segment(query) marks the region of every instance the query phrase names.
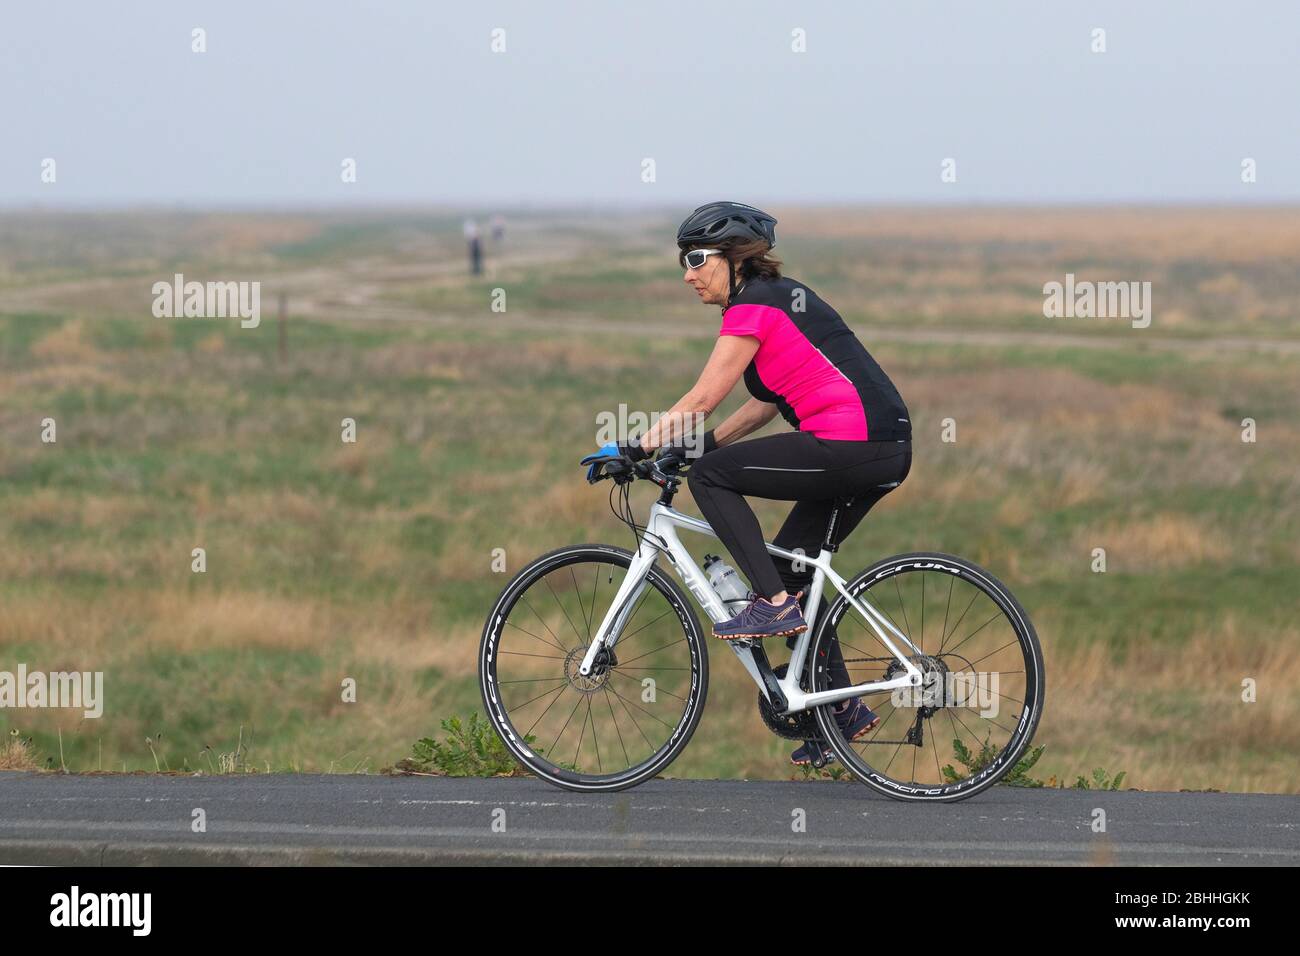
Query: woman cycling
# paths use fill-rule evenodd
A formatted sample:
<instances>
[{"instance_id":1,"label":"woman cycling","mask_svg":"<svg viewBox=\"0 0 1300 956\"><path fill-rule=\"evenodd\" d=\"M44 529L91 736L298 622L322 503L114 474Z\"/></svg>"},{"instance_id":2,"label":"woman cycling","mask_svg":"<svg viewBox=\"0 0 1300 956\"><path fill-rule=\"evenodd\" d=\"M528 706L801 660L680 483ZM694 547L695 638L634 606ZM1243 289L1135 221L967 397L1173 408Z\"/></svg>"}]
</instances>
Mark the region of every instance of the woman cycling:
<instances>
[{"instance_id":1,"label":"woman cycling","mask_svg":"<svg viewBox=\"0 0 1300 956\"><path fill-rule=\"evenodd\" d=\"M792 648L795 635L808 628L801 612L813 571L767 553L762 530L744 495L796 502L773 543L808 555L819 552L836 498L854 499L842 515L837 538L846 538L878 500L907 477L911 460L911 432L907 409L894 385L836 312L806 285L780 274L780 262L771 256L776 219L750 205L717 201L697 208L681 225L676 236L685 279L704 304L720 306L723 319L715 347L696 384L652 427L622 450L635 460L682 440L679 423L711 414L742 377L752 398L703 438L703 453L693 463L687 479L697 505L750 582L753 600L736 616L714 626L713 635L724 640L786 636ZM880 719L857 697L837 707L837 720L846 739L853 740L875 727ZM828 661L834 688L851 684L838 643L833 640ZM742 438L769 422L779 412L796 431L740 442ZM807 763L811 756L803 745L791 757L796 764Z\"/></svg>"}]
</instances>

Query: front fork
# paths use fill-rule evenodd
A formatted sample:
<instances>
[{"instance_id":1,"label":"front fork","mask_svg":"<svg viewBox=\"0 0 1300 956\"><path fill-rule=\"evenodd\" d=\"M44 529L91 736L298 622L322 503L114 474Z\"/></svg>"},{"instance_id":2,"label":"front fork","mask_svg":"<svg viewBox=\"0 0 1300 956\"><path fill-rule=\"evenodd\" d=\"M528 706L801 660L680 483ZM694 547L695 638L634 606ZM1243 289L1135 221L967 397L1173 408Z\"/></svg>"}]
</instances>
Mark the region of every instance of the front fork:
<instances>
[{"instance_id":1,"label":"front fork","mask_svg":"<svg viewBox=\"0 0 1300 956\"><path fill-rule=\"evenodd\" d=\"M654 562L655 552L652 546L643 543L640 550L630 563L628 571L620 585L619 589L604 616L579 667L579 674L586 677L591 675L595 660L603 643L611 651L647 586L646 578Z\"/></svg>"}]
</instances>

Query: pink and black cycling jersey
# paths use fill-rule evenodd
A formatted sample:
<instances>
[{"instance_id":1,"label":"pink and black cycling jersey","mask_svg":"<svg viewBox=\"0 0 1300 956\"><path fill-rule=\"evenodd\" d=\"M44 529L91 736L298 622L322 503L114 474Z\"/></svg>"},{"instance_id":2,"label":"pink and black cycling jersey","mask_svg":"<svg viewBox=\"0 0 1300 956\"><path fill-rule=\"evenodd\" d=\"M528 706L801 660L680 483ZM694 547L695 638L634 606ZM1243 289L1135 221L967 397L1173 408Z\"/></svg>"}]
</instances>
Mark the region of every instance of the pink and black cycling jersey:
<instances>
[{"instance_id":1,"label":"pink and black cycling jersey","mask_svg":"<svg viewBox=\"0 0 1300 956\"><path fill-rule=\"evenodd\" d=\"M761 401L773 403L792 427L825 440L874 441L911 440L909 414L895 386L836 312L809 288L792 279L783 277L771 280L747 280L724 313L719 335L755 336L760 342L758 350L743 376L749 393Z\"/></svg>"}]
</instances>

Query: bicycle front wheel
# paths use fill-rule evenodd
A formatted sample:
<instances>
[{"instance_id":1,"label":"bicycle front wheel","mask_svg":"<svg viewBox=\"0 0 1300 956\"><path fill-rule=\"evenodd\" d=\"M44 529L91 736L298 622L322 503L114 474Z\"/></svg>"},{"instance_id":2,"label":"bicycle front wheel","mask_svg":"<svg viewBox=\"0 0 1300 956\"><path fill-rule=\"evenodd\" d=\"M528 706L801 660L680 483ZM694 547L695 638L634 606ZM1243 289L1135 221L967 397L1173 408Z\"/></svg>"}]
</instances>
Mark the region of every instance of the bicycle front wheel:
<instances>
[{"instance_id":1,"label":"bicycle front wheel","mask_svg":"<svg viewBox=\"0 0 1300 956\"><path fill-rule=\"evenodd\" d=\"M486 712L508 749L525 768L558 787L576 791L610 791L631 787L659 773L682 751L698 724L708 690L707 654L698 621L683 591L655 565L651 567L611 651L602 651L590 676L578 673L581 662L632 561L632 552L608 545L578 545L546 554L525 567L504 589L485 625L479 656L480 686Z\"/></svg>"},{"instance_id":2,"label":"bicycle front wheel","mask_svg":"<svg viewBox=\"0 0 1300 956\"><path fill-rule=\"evenodd\" d=\"M941 553L915 553L886 558L859 574L846 587L857 600L865 599L916 646L915 651L891 634L895 647L923 673L924 686L864 694L863 700L880 718L880 723L852 741L839 729L831 705L816 708L817 722L839 760L867 785L896 800L954 802L980 793L1012 771L1030 743L1043 709L1044 672L1041 648L1028 614L1000 581L970 561ZM817 690L894 679L907 671L859 612L841 594L820 617L810 650L815 664L813 682ZM848 677L832 673L831 643L838 640Z\"/></svg>"}]
</instances>

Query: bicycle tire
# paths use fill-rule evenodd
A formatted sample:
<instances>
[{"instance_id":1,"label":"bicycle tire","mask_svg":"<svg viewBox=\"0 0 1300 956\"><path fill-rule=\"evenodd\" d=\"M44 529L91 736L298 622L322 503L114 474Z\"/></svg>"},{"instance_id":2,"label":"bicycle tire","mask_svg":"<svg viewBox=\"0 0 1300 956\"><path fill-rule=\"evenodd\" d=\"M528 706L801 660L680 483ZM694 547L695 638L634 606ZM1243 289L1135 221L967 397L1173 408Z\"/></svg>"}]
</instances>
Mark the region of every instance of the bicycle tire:
<instances>
[{"instance_id":1,"label":"bicycle tire","mask_svg":"<svg viewBox=\"0 0 1300 956\"><path fill-rule=\"evenodd\" d=\"M501 636L511 611L531 586L557 569L584 563L606 564L627 569L634 553L614 545L582 544L559 549L539 557L520 571L502 591L485 623L479 651L479 679L482 703L493 727L509 751L524 768L556 787L578 792L616 791L635 786L663 771L684 750L700 721L708 691L708 655L701 626L684 591L656 565L647 572L646 582L660 593L678 617L689 652L691 679L683 710L671 736L647 759L614 774L590 773L560 765L535 752L511 719L497 674Z\"/></svg>"},{"instance_id":2,"label":"bicycle tire","mask_svg":"<svg viewBox=\"0 0 1300 956\"><path fill-rule=\"evenodd\" d=\"M1042 715L1045 685L1045 675L1041 646L1027 612L1006 586L983 568L957 556L936 552L917 552L892 556L878 561L847 582L846 590L855 597L872 585L911 570L934 570L967 581L1006 614L1026 659L1026 696L1014 735L993 762L982 768L968 781L917 787L897 780L871 767L843 736L835 722L832 704L814 708L819 726L839 761L868 787L894 799L912 802L958 802L987 790L1011 771L1028 747ZM825 660L823 644L850 606L843 594L839 593L817 622L810 648L812 661ZM814 683L818 690L828 689L830 676L824 665L817 666Z\"/></svg>"}]
</instances>

